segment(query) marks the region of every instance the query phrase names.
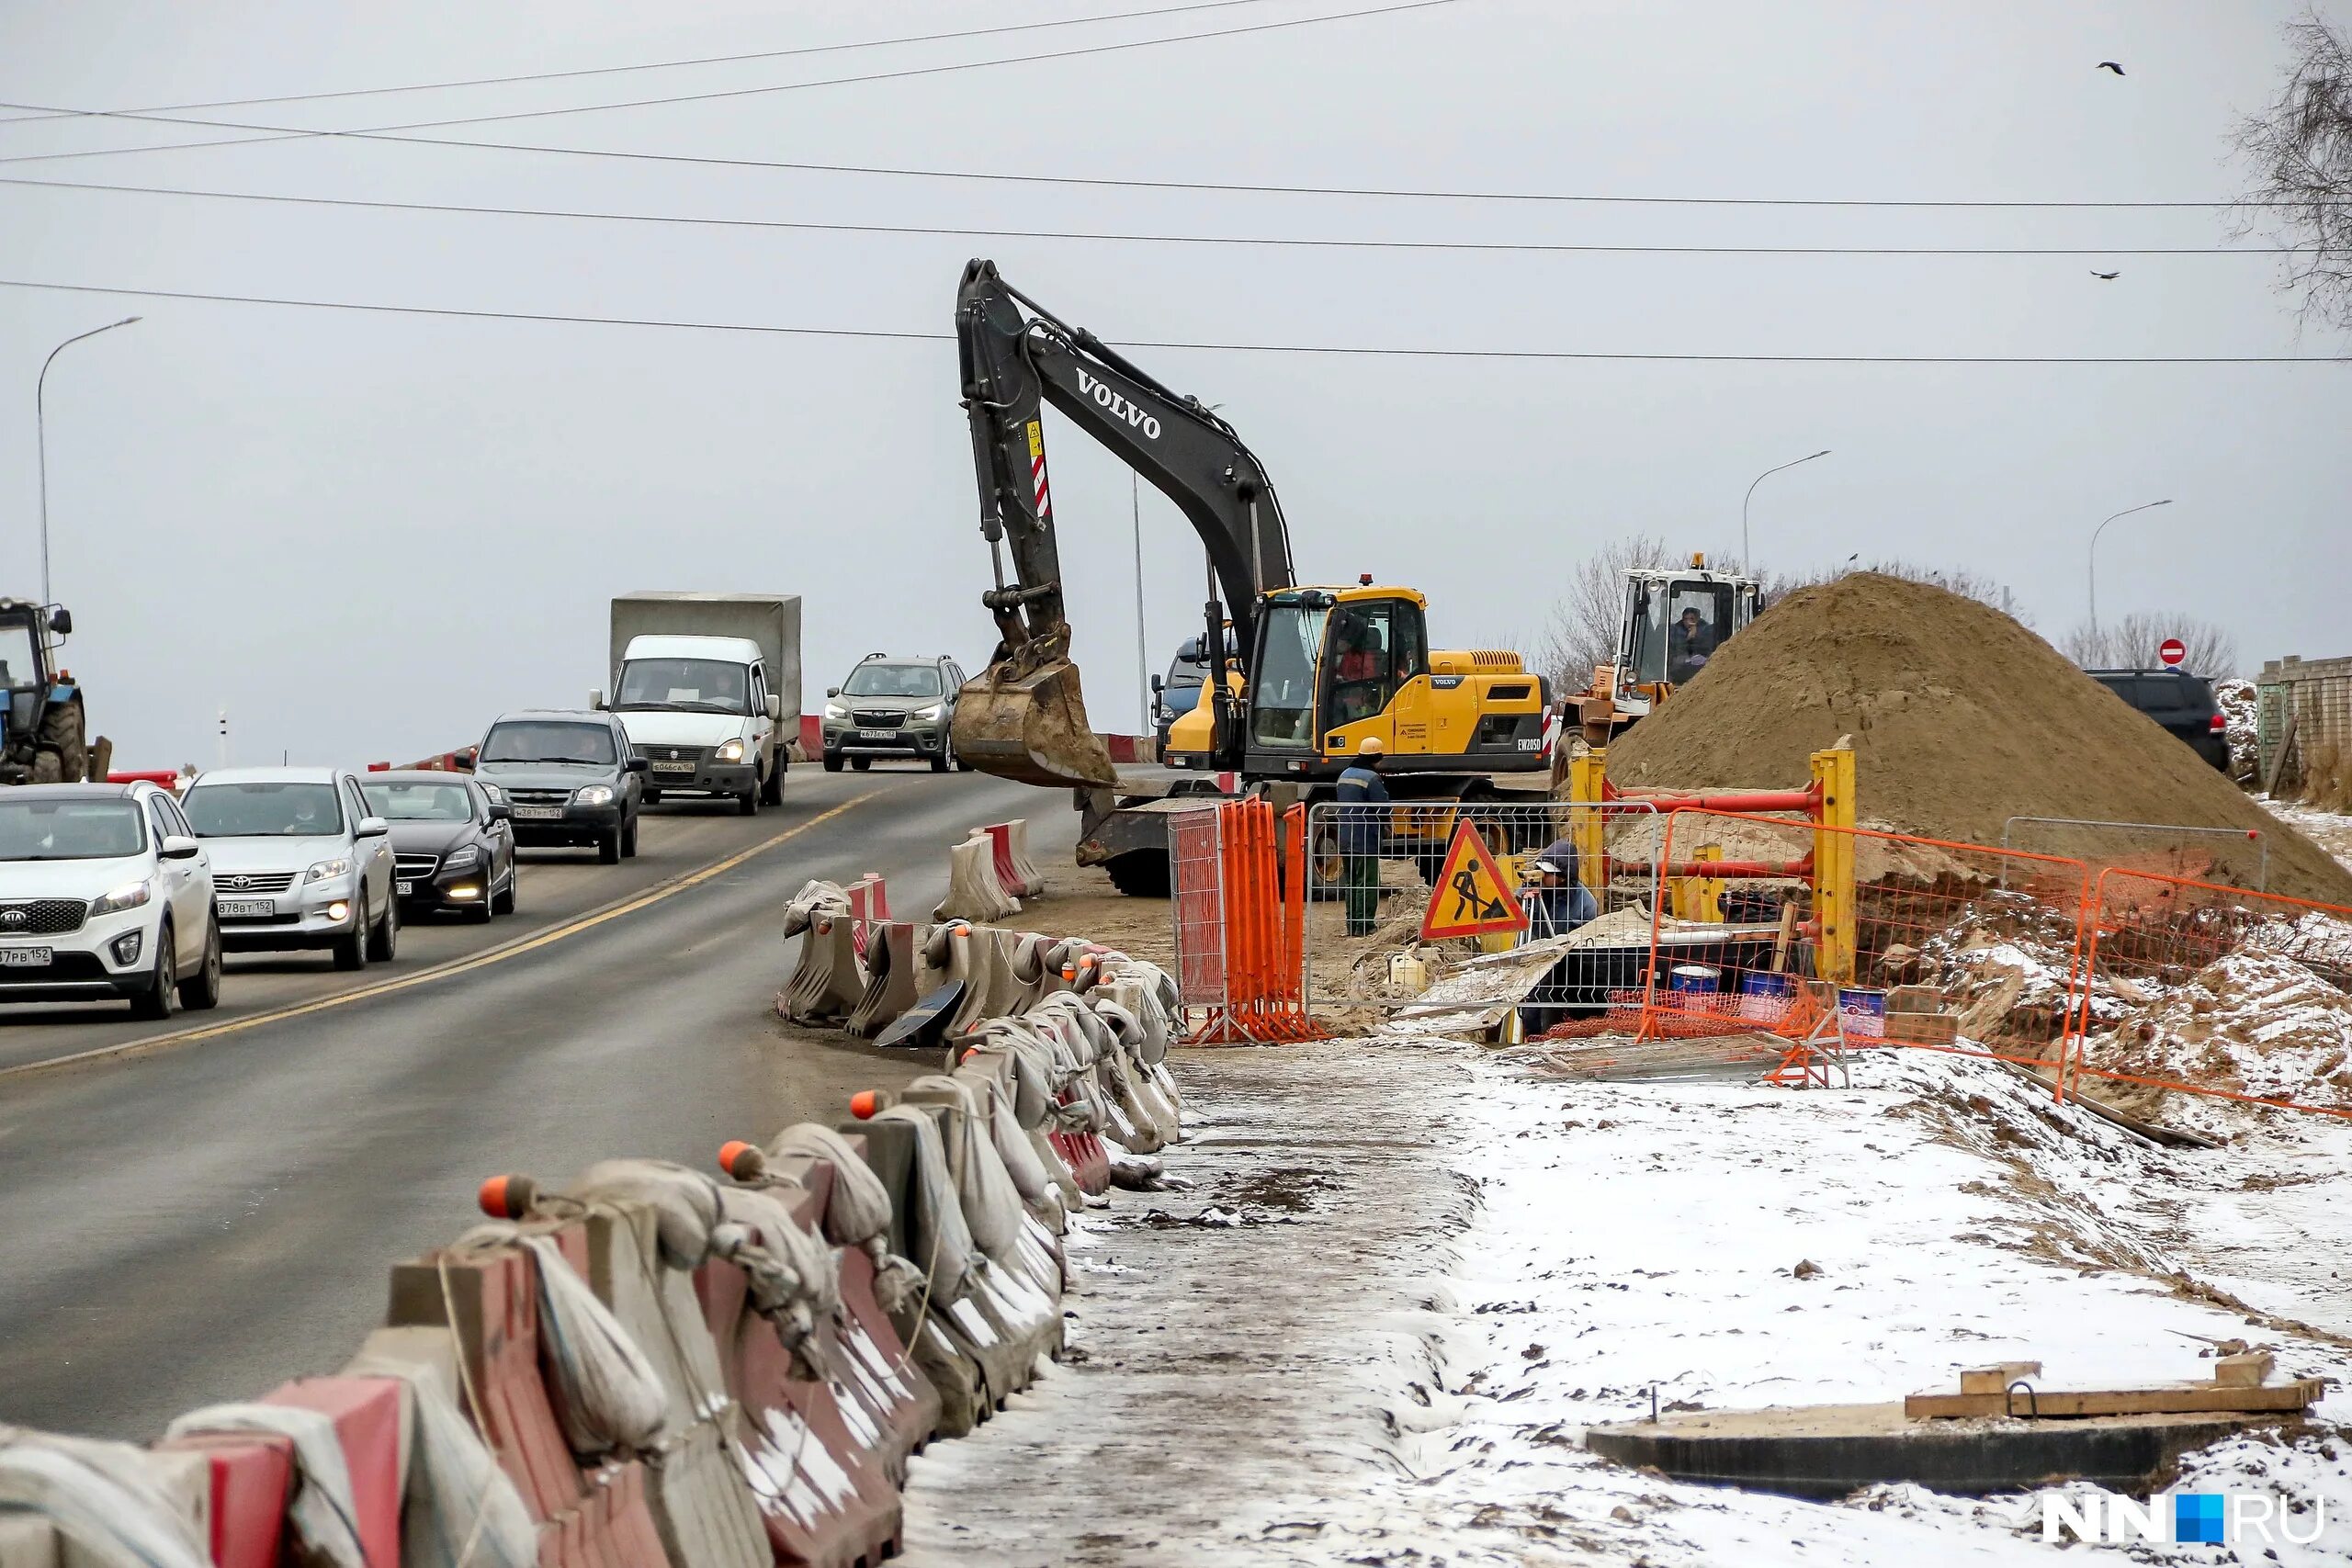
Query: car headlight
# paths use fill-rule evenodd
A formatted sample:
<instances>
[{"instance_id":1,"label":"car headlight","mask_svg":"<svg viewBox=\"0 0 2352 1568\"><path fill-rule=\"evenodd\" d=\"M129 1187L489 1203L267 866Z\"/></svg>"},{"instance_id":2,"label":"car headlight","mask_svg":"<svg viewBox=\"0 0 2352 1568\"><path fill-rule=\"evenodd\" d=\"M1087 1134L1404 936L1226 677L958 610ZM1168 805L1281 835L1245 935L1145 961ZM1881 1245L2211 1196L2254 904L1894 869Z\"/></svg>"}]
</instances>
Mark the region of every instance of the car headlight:
<instances>
[{"instance_id":1,"label":"car headlight","mask_svg":"<svg viewBox=\"0 0 2352 1568\"><path fill-rule=\"evenodd\" d=\"M744 753L744 742L739 738L727 740L718 747L715 754L718 761L725 762L737 762L742 760Z\"/></svg>"},{"instance_id":2,"label":"car headlight","mask_svg":"<svg viewBox=\"0 0 2352 1568\"><path fill-rule=\"evenodd\" d=\"M120 886L90 902L89 916L95 918L134 908L148 904L152 896L151 885L144 881Z\"/></svg>"},{"instance_id":3,"label":"car headlight","mask_svg":"<svg viewBox=\"0 0 2352 1568\"><path fill-rule=\"evenodd\" d=\"M444 861L444 869L453 871L469 868L478 863L481 857L481 852L479 847L469 845L458 849L450 852Z\"/></svg>"},{"instance_id":4,"label":"car headlight","mask_svg":"<svg viewBox=\"0 0 2352 1568\"><path fill-rule=\"evenodd\" d=\"M578 790L572 798L575 804L591 807L609 804L614 798L614 791L611 786L604 784L590 784Z\"/></svg>"},{"instance_id":5,"label":"car headlight","mask_svg":"<svg viewBox=\"0 0 2352 1568\"><path fill-rule=\"evenodd\" d=\"M914 720L920 722L927 722L935 721L941 717L944 710L943 705L934 704L913 712L910 716Z\"/></svg>"},{"instance_id":6,"label":"car headlight","mask_svg":"<svg viewBox=\"0 0 2352 1568\"><path fill-rule=\"evenodd\" d=\"M477 784L490 802L493 804L503 804L506 800L505 793L501 786L486 782L477 780Z\"/></svg>"},{"instance_id":7,"label":"car headlight","mask_svg":"<svg viewBox=\"0 0 2352 1568\"><path fill-rule=\"evenodd\" d=\"M309 882L322 882L348 874L351 869L351 861L347 858L336 858L313 863L308 870L305 880Z\"/></svg>"},{"instance_id":8,"label":"car headlight","mask_svg":"<svg viewBox=\"0 0 2352 1568\"><path fill-rule=\"evenodd\" d=\"M844 720L848 717L846 709L837 704L828 703L824 710L825 717L833 720Z\"/></svg>"}]
</instances>

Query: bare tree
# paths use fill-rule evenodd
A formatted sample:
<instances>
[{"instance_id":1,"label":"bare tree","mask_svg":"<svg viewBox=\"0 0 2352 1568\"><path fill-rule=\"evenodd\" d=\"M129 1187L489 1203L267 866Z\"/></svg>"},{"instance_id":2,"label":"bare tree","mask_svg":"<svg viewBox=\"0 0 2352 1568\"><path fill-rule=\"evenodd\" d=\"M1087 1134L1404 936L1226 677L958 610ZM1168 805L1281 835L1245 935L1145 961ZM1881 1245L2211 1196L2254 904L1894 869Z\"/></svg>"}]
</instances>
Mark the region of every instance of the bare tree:
<instances>
[{"instance_id":1,"label":"bare tree","mask_svg":"<svg viewBox=\"0 0 2352 1568\"><path fill-rule=\"evenodd\" d=\"M1897 558L1872 561L1866 565L1850 563L1832 570L1805 574L1768 574L1762 581L1767 606L1795 590L1831 581L1861 570L1932 585L1983 604L2030 626L2030 620L2013 591L1996 580L1971 570L1933 568Z\"/></svg>"},{"instance_id":2,"label":"bare tree","mask_svg":"<svg viewBox=\"0 0 2352 1568\"><path fill-rule=\"evenodd\" d=\"M1615 660L1625 601L1625 573L1631 569L1665 566L1669 558L1663 538L1645 533L1616 536L1579 562L1569 576L1566 592L1553 608L1534 644L1538 668L1564 690L1583 691L1596 666Z\"/></svg>"},{"instance_id":3,"label":"bare tree","mask_svg":"<svg viewBox=\"0 0 2352 1568\"><path fill-rule=\"evenodd\" d=\"M2237 232L2268 231L2290 247L2282 288L2301 295L2303 313L2339 326L2352 327L2352 39L2312 11L2284 28L2291 58L2279 96L2265 112L2242 121L2234 139L2238 152L2250 166L2253 184L2238 209Z\"/></svg>"},{"instance_id":4,"label":"bare tree","mask_svg":"<svg viewBox=\"0 0 2352 1568\"><path fill-rule=\"evenodd\" d=\"M2194 674L2221 680L2237 672L2237 651L2234 637L2219 626L2188 615L2135 612L2094 627L2086 623L2070 630L2061 645L2067 657L2085 668L2161 668L2159 647L2168 637L2178 637L2188 649L2180 667Z\"/></svg>"}]
</instances>

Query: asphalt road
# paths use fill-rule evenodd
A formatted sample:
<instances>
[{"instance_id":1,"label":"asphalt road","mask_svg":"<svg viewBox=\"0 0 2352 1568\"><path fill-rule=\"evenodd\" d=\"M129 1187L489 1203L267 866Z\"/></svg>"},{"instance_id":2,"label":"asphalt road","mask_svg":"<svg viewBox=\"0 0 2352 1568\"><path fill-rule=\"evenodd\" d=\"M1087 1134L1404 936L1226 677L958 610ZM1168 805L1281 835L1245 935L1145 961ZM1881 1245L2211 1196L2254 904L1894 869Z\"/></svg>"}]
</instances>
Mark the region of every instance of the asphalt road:
<instances>
[{"instance_id":1,"label":"asphalt road","mask_svg":"<svg viewBox=\"0 0 2352 1568\"><path fill-rule=\"evenodd\" d=\"M95 1009L77 1021L40 1021L6 1031L11 1059L217 1031L52 1071L0 1076L0 1213L6 1216L0 1280L0 1421L126 1438L152 1437L174 1413L203 1402L253 1396L288 1376L333 1370L380 1318L389 1265L452 1238L478 1218L471 1193L483 1176L513 1169L559 1182L594 1159L631 1154L706 1165L728 1137L764 1138L794 1120L837 1120L850 1093L932 1067L839 1036L794 1034L769 1010L787 970L778 909L805 879L884 873L899 913L927 908L944 889L947 846L973 824L1026 814L1039 853L1066 854L1076 819L1060 796L982 777L888 771L829 776L812 768L791 774L785 806L749 818L665 807L647 819L639 859L618 867L537 863L526 871L520 918L489 926L404 931L400 962L354 976L284 959L236 975L220 1012L139 1029Z\"/></svg>"}]
</instances>

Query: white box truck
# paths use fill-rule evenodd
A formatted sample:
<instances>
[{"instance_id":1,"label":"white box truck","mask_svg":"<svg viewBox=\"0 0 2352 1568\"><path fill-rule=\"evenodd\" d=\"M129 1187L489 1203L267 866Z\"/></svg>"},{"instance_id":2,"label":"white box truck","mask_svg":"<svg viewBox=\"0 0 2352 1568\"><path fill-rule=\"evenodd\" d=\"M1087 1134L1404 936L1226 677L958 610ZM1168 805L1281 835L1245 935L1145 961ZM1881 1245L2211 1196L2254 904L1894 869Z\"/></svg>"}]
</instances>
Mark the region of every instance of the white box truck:
<instances>
[{"instance_id":1,"label":"white box truck","mask_svg":"<svg viewBox=\"0 0 2352 1568\"><path fill-rule=\"evenodd\" d=\"M644 592L617 597L611 603L611 710L618 716L635 750L648 763L646 797L649 803L671 795L732 798L745 816L779 802L791 746L800 733L799 597L733 593Z\"/></svg>"}]
</instances>

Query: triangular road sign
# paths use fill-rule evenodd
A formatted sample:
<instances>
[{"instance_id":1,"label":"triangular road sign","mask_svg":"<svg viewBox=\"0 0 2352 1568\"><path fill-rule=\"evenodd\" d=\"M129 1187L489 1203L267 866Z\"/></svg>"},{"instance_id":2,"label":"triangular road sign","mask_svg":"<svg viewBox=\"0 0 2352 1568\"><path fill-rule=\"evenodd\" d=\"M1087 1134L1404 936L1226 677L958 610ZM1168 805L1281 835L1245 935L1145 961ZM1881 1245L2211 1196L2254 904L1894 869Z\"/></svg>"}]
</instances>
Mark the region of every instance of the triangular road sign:
<instances>
[{"instance_id":1,"label":"triangular road sign","mask_svg":"<svg viewBox=\"0 0 2352 1568\"><path fill-rule=\"evenodd\" d=\"M1524 929L1527 922L1523 909L1476 827L1466 818L1459 820L1424 915L1419 936L1423 942L1510 932Z\"/></svg>"}]
</instances>

